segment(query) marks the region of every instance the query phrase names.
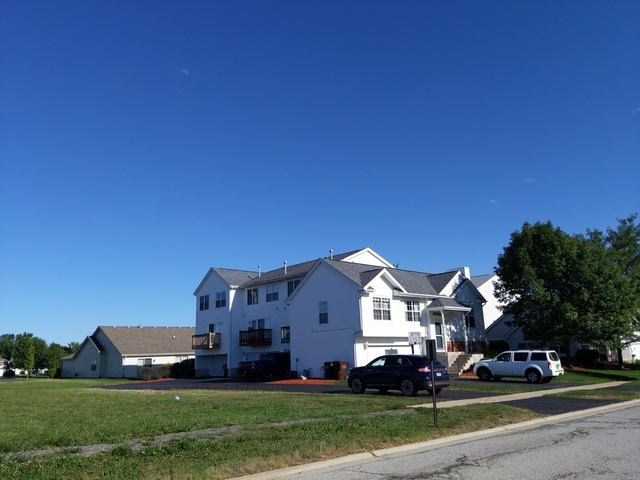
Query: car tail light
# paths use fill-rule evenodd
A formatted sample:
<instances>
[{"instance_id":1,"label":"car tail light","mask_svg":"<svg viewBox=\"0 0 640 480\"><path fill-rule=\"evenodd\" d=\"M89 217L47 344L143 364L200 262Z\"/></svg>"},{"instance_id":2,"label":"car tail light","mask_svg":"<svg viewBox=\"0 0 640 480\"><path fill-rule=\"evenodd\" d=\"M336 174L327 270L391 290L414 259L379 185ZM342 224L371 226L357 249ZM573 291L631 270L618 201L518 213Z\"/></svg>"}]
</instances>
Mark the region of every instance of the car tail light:
<instances>
[{"instance_id":1,"label":"car tail light","mask_svg":"<svg viewBox=\"0 0 640 480\"><path fill-rule=\"evenodd\" d=\"M416 370L419 372L429 373L430 372L430 368L428 367L420 367Z\"/></svg>"},{"instance_id":2,"label":"car tail light","mask_svg":"<svg viewBox=\"0 0 640 480\"><path fill-rule=\"evenodd\" d=\"M550 361L546 362L548 363L548 368L551 368L551 364L552 365Z\"/></svg>"}]
</instances>

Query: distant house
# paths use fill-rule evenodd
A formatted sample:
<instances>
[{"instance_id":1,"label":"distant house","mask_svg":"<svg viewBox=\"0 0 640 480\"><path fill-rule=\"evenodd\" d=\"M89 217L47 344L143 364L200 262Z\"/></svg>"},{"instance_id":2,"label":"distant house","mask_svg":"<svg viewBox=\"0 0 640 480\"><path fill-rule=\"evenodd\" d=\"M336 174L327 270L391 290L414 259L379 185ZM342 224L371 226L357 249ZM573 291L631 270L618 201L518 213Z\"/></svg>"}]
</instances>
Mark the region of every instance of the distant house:
<instances>
[{"instance_id":1,"label":"distant house","mask_svg":"<svg viewBox=\"0 0 640 480\"><path fill-rule=\"evenodd\" d=\"M0 357L0 378L4 373L5 369L7 368L8 360L5 359Z\"/></svg>"},{"instance_id":2,"label":"distant house","mask_svg":"<svg viewBox=\"0 0 640 480\"><path fill-rule=\"evenodd\" d=\"M356 366L364 365L377 356L392 353L425 353L426 340L435 340L439 358L449 366L480 351L484 344L484 323L482 305L487 301L470 280L468 267L435 274L399 269L369 248L335 255L331 251L328 257L292 265L265 272L215 268L209 270L194 292L196 299L196 334L193 339L193 347L196 351L196 376L221 376L227 366L232 375L240 361L256 359L262 352L291 352L291 371L316 377L323 377L325 364L337 361Z\"/></svg>"},{"instance_id":3,"label":"distant house","mask_svg":"<svg viewBox=\"0 0 640 480\"><path fill-rule=\"evenodd\" d=\"M500 304L494 292L494 283L498 280L498 276L495 274L488 274L484 275L476 276L471 277L471 281L480 293L486 300L483 309L485 328L487 329L499 318L503 315L499 307Z\"/></svg>"},{"instance_id":4,"label":"distant house","mask_svg":"<svg viewBox=\"0 0 640 480\"><path fill-rule=\"evenodd\" d=\"M140 378L140 367L151 367L172 364L190 358L194 358L191 342L195 331L195 327L153 327L99 326L94 333L86 338L77 352L62 359L61 376L65 378L79 377L88 378Z\"/></svg>"}]
</instances>

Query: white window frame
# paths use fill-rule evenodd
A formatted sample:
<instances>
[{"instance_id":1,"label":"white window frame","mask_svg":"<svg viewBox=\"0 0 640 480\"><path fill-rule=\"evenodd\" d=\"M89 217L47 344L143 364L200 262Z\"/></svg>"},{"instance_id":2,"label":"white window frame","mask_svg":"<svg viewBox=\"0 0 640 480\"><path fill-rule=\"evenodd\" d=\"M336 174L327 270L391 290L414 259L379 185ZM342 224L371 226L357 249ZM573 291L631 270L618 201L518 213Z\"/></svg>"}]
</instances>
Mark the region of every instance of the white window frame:
<instances>
[{"instance_id":1,"label":"white window frame","mask_svg":"<svg viewBox=\"0 0 640 480\"><path fill-rule=\"evenodd\" d=\"M436 348L439 349L443 349L444 347L444 343L443 326L442 322L434 322L434 328L436 344Z\"/></svg>"},{"instance_id":2,"label":"white window frame","mask_svg":"<svg viewBox=\"0 0 640 480\"><path fill-rule=\"evenodd\" d=\"M199 298L199 310L201 311L208 310L209 308L209 296L208 294L206 295L201 295Z\"/></svg>"},{"instance_id":3,"label":"white window frame","mask_svg":"<svg viewBox=\"0 0 640 480\"><path fill-rule=\"evenodd\" d=\"M226 307L227 293L226 291L216 292L215 308L221 308Z\"/></svg>"},{"instance_id":4,"label":"white window frame","mask_svg":"<svg viewBox=\"0 0 640 480\"><path fill-rule=\"evenodd\" d=\"M277 301L279 296L279 287L276 283L272 285L267 285L266 288L266 302L268 302Z\"/></svg>"},{"instance_id":5,"label":"white window frame","mask_svg":"<svg viewBox=\"0 0 640 480\"><path fill-rule=\"evenodd\" d=\"M420 303L417 301L405 301L405 317L406 321L411 322L420 322L420 316L421 318L420 309Z\"/></svg>"},{"instance_id":6,"label":"white window frame","mask_svg":"<svg viewBox=\"0 0 640 480\"><path fill-rule=\"evenodd\" d=\"M328 324L328 302L326 301L320 301L318 305L319 311L319 323L322 324Z\"/></svg>"},{"instance_id":7,"label":"white window frame","mask_svg":"<svg viewBox=\"0 0 640 480\"><path fill-rule=\"evenodd\" d=\"M253 305L258 304L258 288L251 288L247 290L247 305Z\"/></svg>"},{"instance_id":8,"label":"white window frame","mask_svg":"<svg viewBox=\"0 0 640 480\"><path fill-rule=\"evenodd\" d=\"M373 316L374 320L391 321L391 301L389 298L381 297L373 297Z\"/></svg>"}]
</instances>

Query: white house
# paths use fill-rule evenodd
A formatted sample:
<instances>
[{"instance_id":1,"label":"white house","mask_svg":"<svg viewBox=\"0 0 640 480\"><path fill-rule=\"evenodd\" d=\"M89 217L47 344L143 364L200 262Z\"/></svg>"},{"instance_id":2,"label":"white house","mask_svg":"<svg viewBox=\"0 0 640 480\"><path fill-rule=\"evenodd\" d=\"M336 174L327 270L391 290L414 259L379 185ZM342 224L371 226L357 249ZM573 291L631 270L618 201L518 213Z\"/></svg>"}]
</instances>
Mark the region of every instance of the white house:
<instances>
[{"instance_id":1,"label":"white house","mask_svg":"<svg viewBox=\"0 0 640 480\"><path fill-rule=\"evenodd\" d=\"M471 281L476 287L480 293L487 301L483 307L485 326L486 330L499 318L503 315L502 311L500 309L500 303L494 293L494 283L498 280L498 276L495 274L487 274L485 275L475 276L471 277Z\"/></svg>"},{"instance_id":2,"label":"white house","mask_svg":"<svg viewBox=\"0 0 640 480\"><path fill-rule=\"evenodd\" d=\"M432 274L398 269L370 249L366 248L290 266L285 263L282 268L266 272L211 268L195 291L196 300L196 334L192 340L196 354L196 376L220 376L228 365L232 375L238 362L257 358L262 353L274 351L289 351L292 357L291 370L317 377L322 376L325 362L341 361L349 365L362 365L379 355L391 352L406 353L424 353L427 338L436 340L439 357L451 367L462 354L478 353L484 341L484 323L482 306L486 301L469 278L468 268L458 269L439 274Z\"/></svg>"},{"instance_id":3,"label":"white house","mask_svg":"<svg viewBox=\"0 0 640 480\"><path fill-rule=\"evenodd\" d=\"M77 377L92 378L140 378L140 367L147 366L151 367L172 364L195 356L191 346L191 341L195 331L195 327L151 327L99 326L92 335L86 338L77 352L62 359L61 374L63 378Z\"/></svg>"}]
</instances>

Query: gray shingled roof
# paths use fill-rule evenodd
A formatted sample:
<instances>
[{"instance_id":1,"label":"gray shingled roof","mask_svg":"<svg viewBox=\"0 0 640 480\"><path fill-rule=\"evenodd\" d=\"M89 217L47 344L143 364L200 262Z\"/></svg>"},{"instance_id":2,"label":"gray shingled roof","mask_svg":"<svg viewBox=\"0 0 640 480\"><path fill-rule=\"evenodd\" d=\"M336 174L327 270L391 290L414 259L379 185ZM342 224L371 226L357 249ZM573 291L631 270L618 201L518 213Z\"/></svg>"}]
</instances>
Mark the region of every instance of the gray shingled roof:
<instances>
[{"instance_id":1,"label":"gray shingled roof","mask_svg":"<svg viewBox=\"0 0 640 480\"><path fill-rule=\"evenodd\" d=\"M170 355L174 354L181 355L193 353L192 346L192 336L195 335L195 327L121 327L101 326L99 327L122 355L146 355L150 356L164 354Z\"/></svg>"},{"instance_id":2,"label":"gray shingled roof","mask_svg":"<svg viewBox=\"0 0 640 480\"><path fill-rule=\"evenodd\" d=\"M426 295L437 295L439 292L434 287L431 281L431 275L419 272L396 269L390 269L389 272L403 287L408 293Z\"/></svg>"},{"instance_id":3,"label":"gray shingled roof","mask_svg":"<svg viewBox=\"0 0 640 480\"><path fill-rule=\"evenodd\" d=\"M271 283L275 281L280 281L289 278L299 278L304 276L310 270L317 260L291 265L287 265L286 272L284 267L262 273L259 277L257 276L243 284L242 287L245 288L267 283Z\"/></svg>"},{"instance_id":4,"label":"gray shingled roof","mask_svg":"<svg viewBox=\"0 0 640 480\"><path fill-rule=\"evenodd\" d=\"M243 284L258 276L257 272L241 270L230 269L222 268L213 268L213 272L214 271L230 285L238 286Z\"/></svg>"},{"instance_id":5,"label":"gray shingled roof","mask_svg":"<svg viewBox=\"0 0 640 480\"><path fill-rule=\"evenodd\" d=\"M429 275L429 279L434 288L436 292L441 293L443 290L451 281L456 275L459 271L451 271L438 274L433 274Z\"/></svg>"},{"instance_id":6,"label":"gray shingled roof","mask_svg":"<svg viewBox=\"0 0 640 480\"><path fill-rule=\"evenodd\" d=\"M335 260L335 255L333 260L325 260L327 264L335 269L360 286L364 286L384 268L375 266Z\"/></svg>"},{"instance_id":7,"label":"gray shingled roof","mask_svg":"<svg viewBox=\"0 0 640 480\"><path fill-rule=\"evenodd\" d=\"M495 277L495 274L491 273L492 274L488 274L470 277L472 278L470 280L476 288L478 288L483 285L494 277Z\"/></svg>"},{"instance_id":8,"label":"gray shingled roof","mask_svg":"<svg viewBox=\"0 0 640 480\"><path fill-rule=\"evenodd\" d=\"M445 308L449 307L454 308L469 308L459 302L453 298L438 298L432 301L428 307L429 309L436 308Z\"/></svg>"}]
</instances>

